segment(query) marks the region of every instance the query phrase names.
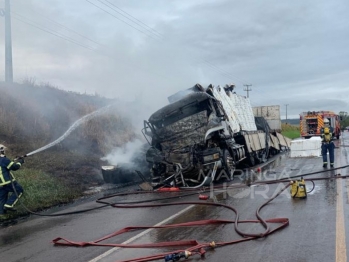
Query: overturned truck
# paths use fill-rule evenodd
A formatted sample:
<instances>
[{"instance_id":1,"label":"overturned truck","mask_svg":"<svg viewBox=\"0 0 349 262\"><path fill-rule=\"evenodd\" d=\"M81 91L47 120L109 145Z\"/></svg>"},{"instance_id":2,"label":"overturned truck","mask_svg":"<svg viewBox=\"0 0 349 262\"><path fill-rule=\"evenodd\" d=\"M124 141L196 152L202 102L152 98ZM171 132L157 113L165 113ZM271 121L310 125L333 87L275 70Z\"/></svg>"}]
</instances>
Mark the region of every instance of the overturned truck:
<instances>
[{"instance_id":1,"label":"overturned truck","mask_svg":"<svg viewBox=\"0 0 349 262\"><path fill-rule=\"evenodd\" d=\"M231 179L237 166L250 167L266 161L269 157L289 148L290 140L268 126L268 122L262 117L255 117L249 99L234 92L234 85L218 86L210 85L204 89L199 83L193 87L177 93L169 97L169 104L151 115L148 121L144 121L144 127L142 131L151 146L146 155L146 161L150 163L154 187L166 185L186 188L206 186L215 180L226 179Z\"/></svg>"}]
</instances>

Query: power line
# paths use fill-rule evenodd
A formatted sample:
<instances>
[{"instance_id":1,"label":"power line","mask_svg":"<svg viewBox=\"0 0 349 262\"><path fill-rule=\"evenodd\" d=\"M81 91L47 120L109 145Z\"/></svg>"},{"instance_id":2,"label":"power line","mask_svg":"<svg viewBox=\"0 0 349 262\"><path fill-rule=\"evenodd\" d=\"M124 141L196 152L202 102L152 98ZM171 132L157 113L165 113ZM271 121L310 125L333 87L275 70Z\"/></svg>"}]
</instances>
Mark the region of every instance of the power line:
<instances>
[{"instance_id":1,"label":"power line","mask_svg":"<svg viewBox=\"0 0 349 262\"><path fill-rule=\"evenodd\" d=\"M203 60L204 62L205 63L210 66L210 65L212 66L221 72L222 74L223 75L229 78L233 78L237 80L243 84L247 82L240 79L235 76L231 75L230 73L223 69L217 66L216 66L210 62L206 60Z\"/></svg>"},{"instance_id":2,"label":"power line","mask_svg":"<svg viewBox=\"0 0 349 262\"><path fill-rule=\"evenodd\" d=\"M124 17L131 22L136 24L146 30L149 31L149 29L156 32L156 34L153 33L151 34L157 37L161 37L161 39L157 38L155 39L152 37L155 40L160 40L164 41L164 36L160 33L150 27L143 22L131 15L114 4L107 0L105 0L107 3L111 4L109 5L108 5L104 3L100 0L96 0L108 7L112 10L120 14ZM240 79L235 76L221 68L205 60L199 61L198 59L198 61L202 63L202 62L207 66L219 73L230 80L235 79L242 83L242 84L247 82L246 81L238 80ZM143 31L138 29L121 19L115 16L106 10L100 7L88 0L86 0L86 1L105 12L109 14L128 25L137 30L150 37L147 33ZM122 14L118 11L114 9L116 8L127 15L131 17L133 18L131 19ZM135 22L134 20L138 21L139 23ZM140 23L144 25L144 26L140 25ZM110 6L111 5L115 8L113 8ZM197 60L195 57L194 59Z\"/></svg>"},{"instance_id":3,"label":"power line","mask_svg":"<svg viewBox=\"0 0 349 262\"><path fill-rule=\"evenodd\" d=\"M80 46L87 49L94 51L95 50L91 47L83 44L81 44L73 39L62 34L55 32L52 30L38 26L36 23L29 19L21 15L14 12L10 12L18 16L22 17L22 19L17 17L15 17L13 18L22 22L38 29L45 32L55 36L63 39L70 42ZM23 18L27 20L27 21L23 20ZM27 22L28 20L30 22Z\"/></svg>"},{"instance_id":4,"label":"power line","mask_svg":"<svg viewBox=\"0 0 349 262\"><path fill-rule=\"evenodd\" d=\"M89 3L101 10L107 13L115 18L120 21L121 21L126 24L145 35L155 40L157 39L150 35L149 35L145 32L139 29L125 21L114 15L108 11L95 4L88 0L85 0Z\"/></svg>"},{"instance_id":5,"label":"power line","mask_svg":"<svg viewBox=\"0 0 349 262\"><path fill-rule=\"evenodd\" d=\"M57 25L77 35L98 45L104 47L106 46L104 45L103 45L88 37L84 35L83 35L76 31L58 22L43 15L33 10L30 10L33 12L42 17L46 19L52 23Z\"/></svg>"},{"instance_id":6,"label":"power line","mask_svg":"<svg viewBox=\"0 0 349 262\"><path fill-rule=\"evenodd\" d=\"M135 27L123 20L117 17L111 13L88 0L85 0L94 6L107 13L129 26L155 40L159 41L161 40L164 41L163 36L158 32L138 19L126 12L121 9L114 4L106 0L109 4L115 7L113 8L107 5L100 0L96 0L105 5L109 8L118 13L122 15L122 14L114 8L120 9L119 10L127 15L133 19L131 19L123 15L124 17L130 21L145 29L153 35L157 37L156 39L155 39L147 33ZM46 29L34 24L27 22L17 18L14 18L22 22L32 26L38 29L56 36L90 50L95 51L92 47L82 44L75 40L69 37L59 33L53 31L49 29ZM219 73L223 76L230 79L236 79L243 83L245 83L235 76L232 75L228 72L223 69L216 66L207 60L203 60L203 63L207 66ZM79 33L74 30L55 21L44 16L43 17L51 22L60 26L98 45L105 46ZM16 14L24 18L24 16ZM151 30L155 32L155 33L149 31ZM108 55L109 58L113 58ZM134 21L135 19L138 23ZM163 37L160 39L158 37ZM144 26L139 25L143 24ZM144 69L139 68L142 70Z\"/></svg>"},{"instance_id":7,"label":"power line","mask_svg":"<svg viewBox=\"0 0 349 262\"><path fill-rule=\"evenodd\" d=\"M198 60L198 62L203 63L208 67L215 71L221 75L225 77L230 80L235 78L233 77L232 77L228 74L226 73L220 68L204 60L202 61Z\"/></svg>"},{"instance_id":8,"label":"power line","mask_svg":"<svg viewBox=\"0 0 349 262\"><path fill-rule=\"evenodd\" d=\"M163 35L151 27L144 23L140 20L128 13L114 4L107 0L104 0L109 3L113 6L118 9L122 12L124 13L128 16L139 22L148 28L152 31L157 34L161 37L163 37Z\"/></svg>"},{"instance_id":9,"label":"power line","mask_svg":"<svg viewBox=\"0 0 349 262\"><path fill-rule=\"evenodd\" d=\"M151 33L154 36L162 38L163 37L161 34L154 30L149 26L142 22L126 12L121 9L114 4L106 0L105 1L110 4L108 5L100 0L97 0L97 1L110 8L117 13L129 20ZM120 10L123 12L116 10L116 8ZM127 16L122 13L125 13L129 16ZM112 5L113 7L111 7ZM115 8L113 8L114 6ZM130 17L132 18L129 18Z\"/></svg>"},{"instance_id":10,"label":"power line","mask_svg":"<svg viewBox=\"0 0 349 262\"><path fill-rule=\"evenodd\" d=\"M50 34L63 39L70 42L87 49L97 53L98 54L106 57L115 61L119 62L121 61L117 59L105 53L105 54L97 52L94 48L81 44L73 39L61 34L49 29L45 28L43 28L37 25L31 20L19 14L12 12L10 13L12 13L23 18L27 20L26 21L22 19L14 17L14 19L18 20L33 27ZM149 70L146 70L138 66L123 61L122 65L130 67L133 69L137 68L144 72L148 72L149 74ZM168 77L157 73L151 72L154 75L156 75L162 78L169 79ZM26 22L29 21L31 22Z\"/></svg>"}]
</instances>

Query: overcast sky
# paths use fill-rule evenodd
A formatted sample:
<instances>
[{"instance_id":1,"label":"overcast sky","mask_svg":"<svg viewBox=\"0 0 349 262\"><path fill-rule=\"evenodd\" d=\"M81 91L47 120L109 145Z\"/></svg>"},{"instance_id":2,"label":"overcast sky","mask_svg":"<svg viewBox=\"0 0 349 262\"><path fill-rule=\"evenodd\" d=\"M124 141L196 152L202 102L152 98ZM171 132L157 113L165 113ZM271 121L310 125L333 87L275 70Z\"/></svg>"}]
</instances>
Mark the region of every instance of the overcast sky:
<instances>
[{"instance_id":1,"label":"overcast sky","mask_svg":"<svg viewBox=\"0 0 349 262\"><path fill-rule=\"evenodd\" d=\"M24 79L36 79L36 83L47 82L61 89L122 99L130 101L141 97L151 112L166 104L169 95L198 83L202 85L236 83L236 93L245 95L244 84L251 84L250 100L253 106L268 105L280 105L283 119L287 103L288 118L297 117L302 111L319 110L348 111L349 85L349 0L328 1L316 0L301 1L259 0L217 0L211 1L183 0L11 0L14 80L20 83ZM0 61L4 61L4 19L0 16ZM4 62L0 66L0 81L4 81ZM5 0L0 0L0 8L4 7Z\"/></svg>"}]
</instances>

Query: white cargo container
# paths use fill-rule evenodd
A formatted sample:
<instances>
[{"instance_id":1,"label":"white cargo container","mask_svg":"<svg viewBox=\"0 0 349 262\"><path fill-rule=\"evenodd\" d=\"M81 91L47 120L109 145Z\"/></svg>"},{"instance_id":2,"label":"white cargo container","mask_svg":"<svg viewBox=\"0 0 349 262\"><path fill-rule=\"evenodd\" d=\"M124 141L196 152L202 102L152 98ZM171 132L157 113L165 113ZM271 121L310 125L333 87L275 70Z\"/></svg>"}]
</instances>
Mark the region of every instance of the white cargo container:
<instances>
[{"instance_id":1,"label":"white cargo container","mask_svg":"<svg viewBox=\"0 0 349 262\"><path fill-rule=\"evenodd\" d=\"M272 105L270 106L263 106L253 107L253 112L255 117L264 117L272 130L281 131L281 125L280 106L278 105Z\"/></svg>"},{"instance_id":2,"label":"white cargo container","mask_svg":"<svg viewBox=\"0 0 349 262\"><path fill-rule=\"evenodd\" d=\"M291 152L290 157L320 157L321 155L321 138L319 137L313 137L310 139L297 139L292 141L291 144Z\"/></svg>"},{"instance_id":3,"label":"white cargo container","mask_svg":"<svg viewBox=\"0 0 349 262\"><path fill-rule=\"evenodd\" d=\"M219 86L212 88L214 97L219 100L222 104L225 111L228 117L227 123L231 129L234 133L239 132L242 130L249 131L257 131L257 129L254 118L254 114L251 109L251 105L249 99L243 96L234 93Z\"/></svg>"}]
</instances>

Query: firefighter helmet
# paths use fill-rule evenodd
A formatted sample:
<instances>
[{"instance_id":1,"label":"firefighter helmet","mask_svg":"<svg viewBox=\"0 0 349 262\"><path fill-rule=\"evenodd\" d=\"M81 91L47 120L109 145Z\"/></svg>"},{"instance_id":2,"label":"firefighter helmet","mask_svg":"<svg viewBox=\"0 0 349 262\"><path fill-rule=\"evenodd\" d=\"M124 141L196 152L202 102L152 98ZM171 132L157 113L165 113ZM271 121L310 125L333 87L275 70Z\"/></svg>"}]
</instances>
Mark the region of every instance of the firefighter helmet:
<instances>
[{"instance_id":1,"label":"firefighter helmet","mask_svg":"<svg viewBox=\"0 0 349 262\"><path fill-rule=\"evenodd\" d=\"M329 119L327 118L324 119L324 124L329 124Z\"/></svg>"},{"instance_id":2,"label":"firefighter helmet","mask_svg":"<svg viewBox=\"0 0 349 262\"><path fill-rule=\"evenodd\" d=\"M5 155L5 151L6 147L2 144L0 144L0 155L3 156Z\"/></svg>"}]
</instances>

